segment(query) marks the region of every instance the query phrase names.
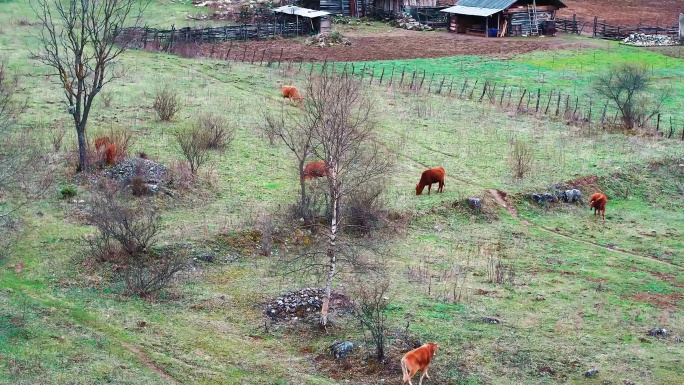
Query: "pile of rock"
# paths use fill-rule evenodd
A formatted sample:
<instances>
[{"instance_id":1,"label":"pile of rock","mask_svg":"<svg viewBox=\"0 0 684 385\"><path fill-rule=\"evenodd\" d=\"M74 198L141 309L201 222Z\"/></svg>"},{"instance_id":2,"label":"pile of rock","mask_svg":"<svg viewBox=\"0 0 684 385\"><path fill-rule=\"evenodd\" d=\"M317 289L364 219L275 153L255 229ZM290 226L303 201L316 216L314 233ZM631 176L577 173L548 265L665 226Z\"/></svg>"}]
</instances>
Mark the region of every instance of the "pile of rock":
<instances>
[{"instance_id":1,"label":"pile of rock","mask_svg":"<svg viewBox=\"0 0 684 385\"><path fill-rule=\"evenodd\" d=\"M321 47L331 46L336 45L351 45L351 41L338 32L325 32L314 36L307 38L305 42L306 45L317 45Z\"/></svg>"},{"instance_id":2,"label":"pile of rock","mask_svg":"<svg viewBox=\"0 0 684 385\"><path fill-rule=\"evenodd\" d=\"M140 158L124 158L121 162L114 167L106 171L109 178L122 182L126 186L130 186L134 178L141 178L143 183L147 184L148 189L153 193L157 192L160 186L166 182L168 171L166 167L151 160Z\"/></svg>"},{"instance_id":3,"label":"pile of rock","mask_svg":"<svg viewBox=\"0 0 684 385\"><path fill-rule=\"evenodd\" d=\"M622 42L622 44L637 46L672 46L680 44L678 39L672 37L661 35L649 35L639 33L641 34L631 34L626 38Z\"/></svg>"},{"instance_id":4,"label":"pile of rock","mask_svg":"<svg viewBox=\"0 0 684 385\"><path fill-rule=\"evenodd\" d=\"M273 319L305 318L308 314L316 313L321 310L325 291L324 289L314 288L306 288L296 291L287 293L277 298L267 305L265 314Z\"/></svg>"},{"instance_id":5,"label":"pile of rock","mask_svg":"<svg viewBox=\"0 0 684 385\"><path fill-rule=\"evenodd\" d=\"M409 30L414 30L421 31L425 30L428 31L434 29L426 24L422 24L417 21L408 13L404 13L402 16L392 22L390 24Z\"/></svg>"}]
</instances>

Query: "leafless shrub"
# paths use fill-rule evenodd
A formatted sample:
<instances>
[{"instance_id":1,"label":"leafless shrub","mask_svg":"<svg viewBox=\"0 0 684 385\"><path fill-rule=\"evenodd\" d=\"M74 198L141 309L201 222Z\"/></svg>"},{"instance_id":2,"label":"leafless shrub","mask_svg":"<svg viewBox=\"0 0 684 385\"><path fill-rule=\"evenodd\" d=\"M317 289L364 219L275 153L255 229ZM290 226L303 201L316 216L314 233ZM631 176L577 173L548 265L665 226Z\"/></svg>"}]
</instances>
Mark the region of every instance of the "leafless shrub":
<instances>
[{"instance_id":1,"label":"leafless shrub","mask_svg":"<svg viewBox=\"0 0 684 385\"><path fill-rule=\"evenodd\" d=\"M113 100L113 93L109 91L104 91L103 93L102 91L101 98L102 102L105 108L110 108L111 105Z\"/></svg>"},{"instance_id":2,"label":"leafless shrub","mask_svg":"<svg viewBox=\"0 0 684 385\"><path fill-rule=\"evenodd\" d=\"M157 113L161 121L170 121L181 108L182 105L179 92L168 85L166 85L155 92L153 107Z\"/></svg>"},{"instance_id":3,"label":"leafless shrub","mask_svg":"<svg viewBox=\"0 0 684 385\"><path fill-rule=\"evenodd\" d=\"M507 283L512 285L515 284L516 272L514 264L512 263L507 266L504 265L500 257L494 256L490 256L488 260L488 270L487 268L488 278L490 283L501 284Z\"/></svg>"},{"instance_id":4,"label":"leafless shrub","mask_svg":"<svg viewBox=\"0 0 684 385\"><path fill-rule=\"evenodd\" d=\"M103 181L92 194L88 203L89 220L97 229L97 233L93 236L85 239L89 254L98 260L111 263L114 273L124 281L127 294L132 295L145 296L167 287L174 274L182 269L185 263L185 255L168 251L160 252L153 250L163 227L158 210L152 201L132 201L112 182Z\"/></svg>"},{"instance_id":5,"label":"leafless shrub","mask_svg":"<svg viewBox=\"0 0 684 385\"><path fill-rule=\"evenodd\" d=\"M370 333L376 349L376 358L381 362L385 359L385 354L387 323L387 316L385 311L390 303L390 298L388 297L389 281L383 279L383 281L357 285L353 293L354 301L354 309L352 313L357 320L361 323L362 327Z\"/></svg>"},{"instance_id":6,"label":"leafless shrub","mask_svg":"<svg viewBox=\"0 0 684 385\"><path fill-rule=\"evenodd\" d=\"M170 164L168 168L169 182L167 183L177 189L183 189L188 190L194 185L195 181L195 175L192 173L188 162L178 161Z\"/></svg>"},{"instance_id":7,"label":"leafless shrub","mask_svg":"<svg viewBox=\"0 0 684 385\"><path fill-rule=\"evenodd\" d=\"M642 125L651 118L659 113L662 105L669 95L670 89L665 89L657 95L649 95L653 78L647 67L630 64L623 64L612 67L607 73L597 76L594 87L597 93L605 97L617 107L623 129L630 130Z\"/></svg>"},{"instance_id":8,"label":"leafless shrub","mask_svg":"<svg viewBox=\"0 0 684 385\"><path fill-rule=\"evenodd\" d=\"M63 140L66 132L65 131L62 127L59 123L51 133L50 139L54 152L57 153L61 151L63 144Z\"/></svg>"},{"instance_id":9,"label":"leafless shrub","mask_svg":"<svg viewBox=\"0 0 684 385\"><path fill-rule=\"evenodd\" d=\"M205 145L207 149L223 149L231 143L234 137L235 130L226 118L214 113L205 113L200 115L195 123L195 130L204 132L206 135L206 141Z\"/></svg>"},{"instance_id":10,"label":"leafless shrub","mask_svg":"<svg viewBox=\"0 0 684 385\"><path fill-rule=\"evenodd\" d=\"M384 190L384 181L380 180L375 183L370 183L362 185L348 194L345 206L345 228L349 233L361 235L369 235L371 232L379 227L382 216L385 210L385 202L381 197Z\"/></svg>"},{"instance_id":11,"label":"leafless shrub","mask_svg":"<svg viewBox=\"0 0 684 385\"><path fill-rule=\"evenodd\" d=\"M198 168L205 164L212 158L207 145L207 132L196 126L185 130L177 132L175 136L177 143L182 154L188 162L192 175L196 175Z\"/></svg>"},{"instance_id":12,"label":"leafless shrub","mask_svg":"<svg viewBox=\"0 0 684 385\"><path fill-rule=\"evenodd\" d=\"M514 138L511 148L511 153L509 159L509 163L514 176L518 179L524 178L531 170L534 157L534 151L531 145L523 141Z\"/></svg>"}]
</instances>

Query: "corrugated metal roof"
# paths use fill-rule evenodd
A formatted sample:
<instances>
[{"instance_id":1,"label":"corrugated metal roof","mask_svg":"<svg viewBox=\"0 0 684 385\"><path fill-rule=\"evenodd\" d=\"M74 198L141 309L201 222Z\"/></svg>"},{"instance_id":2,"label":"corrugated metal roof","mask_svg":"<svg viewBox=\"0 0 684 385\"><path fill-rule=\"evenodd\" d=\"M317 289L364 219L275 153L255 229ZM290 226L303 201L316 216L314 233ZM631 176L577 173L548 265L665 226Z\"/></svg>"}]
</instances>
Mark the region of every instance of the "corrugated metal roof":
<instances>
[{"instance_id":1,"label":"corrugated metal roof","mask_svg":"<svg viewBox=\"0 0 684 385\"><path fill-rule=\"evenodd\" d=\"M331 14L325 11L314 10L306 8L303 8L295 6L283 6L278 8L273 9L273 12L295 15L310 18L314 18L323 16Z\"/></svg>"},{"instance_id":2,"label":"corrugated metal roof","mask_svg":"<svg viewBox=\"0 0 684 385\"><path fill-rule=\"evenodd\" d=\"M459 0L456 5L457 6L469 7L480 8L493 9L504 10L513 4L518 0Z\"/></svg>"},{"instance_id":3,"label":"corrugated metal roof","mask_svg":"<svg viewBox=\"0 0 684 385\"><path fill-rule=\"evenodd\" d=\"M506 8L496 9L476 7L464 6L457 5L442 10L439 12L444 12L448 13L465 15L480 16L486 17L492 15L501 11Z\"/></svg>"}]
</instances>

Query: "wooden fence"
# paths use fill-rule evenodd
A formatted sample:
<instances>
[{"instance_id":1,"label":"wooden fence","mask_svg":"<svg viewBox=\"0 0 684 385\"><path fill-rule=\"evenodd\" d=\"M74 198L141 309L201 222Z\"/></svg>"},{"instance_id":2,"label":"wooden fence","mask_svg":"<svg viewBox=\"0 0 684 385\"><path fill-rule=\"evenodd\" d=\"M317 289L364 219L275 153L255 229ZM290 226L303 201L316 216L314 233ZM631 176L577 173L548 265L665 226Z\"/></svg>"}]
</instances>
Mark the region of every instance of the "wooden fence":
<instances>
[{"instance_id":1,"label":"wooden fence","mask_svg":"<svg viewBox=\"0 0 684 385\"><path fill-rule=\"evenodd\" d=\"M212 28L196 28L186 27L178 29L163 30L152 28L126 28L121 31L119 38L129 42L134 46L145 48L149 42L155 42L163 46L179 43L211 43L231 41L268 39L278 36L290 36L309 35L312 30L311 25L306 18L303 22L296 23L290 22L279 22L235 25Z\"/></svg>"},{"instance_id":2,"label":"wooden fence","mask_svg":"<svg viewBox=\"0 0 684 385\"><path fill-rule=\"evenodd\" d=\"M543 90L539 88L530 88L478 79L448 77L406 67L377 68L366 63L359 65L350 63L318 62L302 62L282 61L282 50L278 53L264 50L250 54L236 48L235 56L257 65L278 68L289 76L302 75L310 76L317 72L333 71L350 74L366 85L389 88L401 92L407 92L417 95L435 95L492 104L519 114L529 114L564 121L568 124L590 129L612 128L620 129L622 124L619 112L612 102L590 94L576 95L560 90ZM659 113L637 119L636 127L659 137L684 141L684 116L669 115Z\"/></svg>"},{"instance_id":3,"label":"wooden fence","mask_svg":"<svg viewBox=\"0 0 684 385\"><path fill-rule=\"evenodd\" d=\"M557 18L555 19L556 23L556 28L563 31L567 33L576 34L580 34L582 33L587 22L583 20L577 20L576 15L573 15L572 19Z\"/></svg>"},{"instance_id":4,"label":"wooden fence","mask_svg":"<svg viewBox=\"0 0 684 385\"><path fill-rule=\"evenodd\" d=\"M657 25L653 26L638 25L636 26L622 26L609 24L604 21L599 21L597 16L595 17L593 27L593 36L610 40L621 40L626 38L631 34L635 34L639 33L655 35L663 35L673 37L677 37L679 32L679 25L667 27Z\"/></svg>"}]
</instances>

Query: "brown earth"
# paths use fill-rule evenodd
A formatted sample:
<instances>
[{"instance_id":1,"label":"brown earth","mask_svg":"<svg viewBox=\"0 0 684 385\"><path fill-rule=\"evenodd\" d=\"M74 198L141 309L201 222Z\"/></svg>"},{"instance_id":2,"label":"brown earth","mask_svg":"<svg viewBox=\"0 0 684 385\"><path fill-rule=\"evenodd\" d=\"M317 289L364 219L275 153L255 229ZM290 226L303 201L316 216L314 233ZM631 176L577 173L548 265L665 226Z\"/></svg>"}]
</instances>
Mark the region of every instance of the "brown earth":
<instances>
[{"instance_id":1,"label":"brown earth","mask_svg":"<svg viewBox=\"0 0 684 385\"><path fill-rule=\"evenodd\" d=\"M618 25L635 26L639 24L646 25L674 26L678 24L678 13L684 13L684 0L656 0L652 1L630 0L562 0L569 7L558 11L558 17L571 18L573 14L577 14L577 18L588 22L584 31L591 31L593 20L596 15L601 20Z\"/></svg>"},{"instance_id":2,"label":"brown earth","mask_svg":"<svg viewBox=\"0 0 684 385\"><path fill-rule=\"evenodd\" d=\"M344 36L350 38L353 45L325 47L304 45L301 39L281 39L217 44L200 46L200 56L210 56L213 51L213 57L226 59L228 52L230 60L251 61L253 57L255 62L279 59L282 51L282 62L316 62L325 61L334 62L392 60L468 55L491 56L502 58L510 58L517 54L543 50L580 49L595 43L590 41L582 42L564 40L558 37L512 38L488 38L443 32L419 32L395 28L376 32L360 30L356 31L343 31Z\"/></svg>"},{"instance_id":3,"label":"brown earth","mask_svg":"<svg viewBox=\"0 0 684 385\"><path fill-rule=\"evenodd\" d=\"M680 292L672 292L668 294L655 293L643 292L638 292L633 295L629 299L637 302L641 302L648 303L656 307L664 309L675 308L683 308L680 304L684 299L684 295Z\"/></svg>"}]
</instances>

